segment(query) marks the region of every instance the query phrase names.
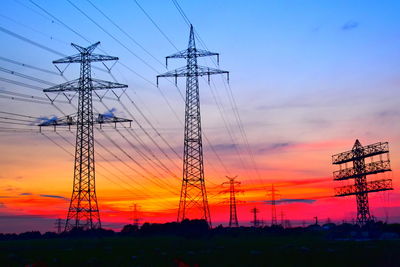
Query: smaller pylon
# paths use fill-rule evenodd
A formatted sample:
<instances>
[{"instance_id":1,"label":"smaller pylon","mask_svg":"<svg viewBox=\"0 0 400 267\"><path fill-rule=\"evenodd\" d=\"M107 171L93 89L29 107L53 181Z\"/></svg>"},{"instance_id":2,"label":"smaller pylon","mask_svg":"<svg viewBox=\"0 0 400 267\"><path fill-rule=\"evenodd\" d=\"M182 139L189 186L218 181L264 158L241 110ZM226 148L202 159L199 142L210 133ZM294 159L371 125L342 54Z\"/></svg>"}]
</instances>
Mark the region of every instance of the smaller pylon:
<instances>
[{"instance_id":1,"label":"smaller pylon","mask_svg":"<svg viewBox=\"0 0 400 267\"><path fill-rule=\"evenodd\" d=\"M138 209L139 205L134 203L133 206L130 207L133 207L133 225L137 227L139 227L139 223L140 219L138 215L139 215L139 213Z\"/></svg>"},{"instance_id":2,"label":"smaller pylon","mask_svg":"<svg viewBox=\"0 0 400 267\"><path fill-rule=\"evenodd\" d=\"M238 176L232 177L225 176L229 180L225 182L221 184L224 185L229 184L229 192L230 196L229 200L230 208L230 212L229 227L239 227L239 225L237 216L237 212L236 203L237 205L236 193L242 191L235 188L235 184L237 186L241 184L239 181L235 181L236 177ZM228 190L224 190L226 191L222 191L222 193L227 193L228 191Z\"/></svg>"},{"instance_id":3,"label":"smaller pylon","mask_svg":"<svg viewBox=\"0 0 400 267\"><path fill-rule=\"evenodd\" d=\"M276 189L275 188L273 184L272 183L270 191L269 189L268 192L269 192L268 195L269 195L271 199L270 204L271 202L271 226L278 225L277 221L276 206L276 196L278 195L275 193L279 191Z\"/></svg>"},{"instance_id":4,"label":"smaller pylon","mask_svg":"<svg viewBox=\"0 0 400 267\"><path fill-rule=\"evenodd\" d=\"M255 227L255 228L259 226L259 220L257 218L257 213L259 213L259 209L255 207L251 209L251 213L253 213L253 221L250 221L253 223L253 227Z\"/></svg>"},{"instance_id":5,"label":"smaller pylon","mask_svg":"<svg viewBox=\"0 0 400 267\"><path fill-rule=\"evenodd\" d=\"M62 226L63 220L60 218L58 218L55 223L55 227L58 235L59 234L62 232Z\"/></svg>"}]
</instances>

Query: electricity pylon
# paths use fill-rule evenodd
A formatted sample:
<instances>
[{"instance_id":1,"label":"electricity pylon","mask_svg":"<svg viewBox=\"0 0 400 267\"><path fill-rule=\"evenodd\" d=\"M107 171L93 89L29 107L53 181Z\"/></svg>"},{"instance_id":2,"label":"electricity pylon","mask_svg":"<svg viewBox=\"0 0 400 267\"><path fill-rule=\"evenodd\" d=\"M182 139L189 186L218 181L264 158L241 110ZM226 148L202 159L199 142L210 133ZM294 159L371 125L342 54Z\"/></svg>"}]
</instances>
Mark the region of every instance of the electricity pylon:
<instances>
[{"instance_id":1,"label":"electricity pylon","mask_svg":"<svg viewBox=\"0 0 400 267\"><path fill-rule=\"evenodd\" d=\"M230 208L230 212L229 227L239 227L239 223L238 222L236 204L237 202L236 197L236 193L240 191L236 189L235 190L235 185L239 185L242 184L238 181L236 181L234 180L238 177L237 176L233 177L229 177L227 176L225 177L229 180L226 182L222 183L222 185L228 184L229 186L229 192L230 196L229 200ZM228 191L223 191L226 192Z\"/></svg>"},{"instance_id":2,"label":"electricity pylon","mask_svg":"<svg viewBox=\"0 0 400 267\"><path fill-rule=\"evenodd\" d=\"M114 116L104 116L102 113L94 117L93 112L92 93L94 90L107 89L126 88L127 85L95 79L91 77L91 63L114 60L118 60L118 57L96 54L92 51L101 43L99 42L85 48L72 43L71 45L80 52L77 54L53 61L53 64L69 63L80 63L80 78L43 90L46 93L61 93L68 97L65 92L78 92L78 110L77 115L69 116L41 123L39 127L48 126L67 126L76 125L77 129L76 134L75 159L74 172L73 190L65 226L65 232L74 228L91 229L101 228L101 223L96 194L95 181L94 135L93 129L95 124L123 122L129 122L132 120L118 118Z\"/></svg>"},{"instance_id":3,"label":"electricity pylon","mask_svg":"<svg viewBox=\"0 0 400 267\"><path fill-rule=\"evenodd\" d=\"M139 215L138 207L139 205L135 203L131 206L129 207L133 208L133 218L132 216L133 224L134 226L139 227L139 223L140 219L138 215Z\"/></svg>"},{"instance_id":4,"label":"electricity pylon","mask_svg":"<svg viewBox=\"0 0 400 267\"><path fill-rule=\"evenodd\" d=\"M271 226L278 225L277 221L276 206L276 193L278 190L277 191L272 183L271 189L269 190L269 194L271 197Z\"/></svg>"},{"instance_id":5,"label":"electricity pylon","mask_svg":"<svg viewBox=\"0 0 400 267\"><path fill-rule=\"evenodd\" d=\"M362 146L357 138L352 150L337 154L332 156L332 163L340 166L340 170L333 172L333 177L335 181L354 179L354 185L343 186L335 189L335 196L343 196L356 195L357 205L357 224L362 226L368 222L373 220L370 212L368 198L369 193L389 190L393 190L391 179L386 179L371 181L367 182L367 175L371 175L388 171L391 171L389 155L389 149L388 142L381 142L365 146ZM365 163L365 158L370 158L371 162L369 163ZM352 167L347 167L347 162L352 162ZM374 160L373 156L379 156L379 160ZM343 164L345 164L345 168L341 168Z\"/></svg>"},{"instance_id":6,"label":"electricity pylon","mask_svg":"<svg viewBox=\"0 0 400 267\"><path fill-rule=\"evenodd\" d=\"M259 213L259 209L258 209L255 207L251 209L251 213L253 213L253 221L250 221L253 223L253 227L258 227L260 222L257 218L257 213Z\"/></svg>"},{"instance_id":7,"label":"electricity pylon","mask_svg":"<svg viewBox=\"0 0 400 267\"><path fill-rule=\"evenodd\" d=\"M220 54L203 50L196 48L193 26L191 24L190 29L189 45L187 49L166 57L166 65L169 59L174 58L183 58L187 60L186 66L157 76L157 85L159 77L175 77L175 84L177 81L177 77L186 77L185 123L184 138L183 175L181 192L177 219L179 222L188 218L198 218L200 213L200 218L206 220L211 227L211 220L207 197L204 174L203 154L201 124L200 108L199 87L198 77L207 75L209 81L210 75L228 73L227 71L200 66L197 63L197 57L216 56L218 60Z\"/></svg>"},{"instance_id":8,"label":"electricity pylon","mask_svg":"<svg viewBox=\"0 0 400 267\"><path fill-rule=\"evenodd\" d=\"M60 218L58 218L55 223L55 227L58 235L59 234L62 232L62 219Z\"/></svg>"}]
</instances>

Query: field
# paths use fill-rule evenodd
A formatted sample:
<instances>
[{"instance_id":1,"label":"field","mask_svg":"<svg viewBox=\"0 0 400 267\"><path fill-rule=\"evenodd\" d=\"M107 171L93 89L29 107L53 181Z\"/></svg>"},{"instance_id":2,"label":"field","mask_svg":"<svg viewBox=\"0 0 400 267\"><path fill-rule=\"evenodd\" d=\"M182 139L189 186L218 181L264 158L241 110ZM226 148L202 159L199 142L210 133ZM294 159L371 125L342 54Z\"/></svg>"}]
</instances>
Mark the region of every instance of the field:
<instances>
[{"instance_id":1,"label":"field","mask_svg":"<svg viewBox=\"0 0 400 267\"><path fill-rule=\"evenodd\" d=\"M318 234L274 236L252 234L248 235L213 236L205 238L187 238L175 236L122 237L86 238L64 238L29 240L18 240L0 241L0 266L7 266L148 266L307 266L400 266L400 240L330 240Z\"/></svg>"}]
</instances>

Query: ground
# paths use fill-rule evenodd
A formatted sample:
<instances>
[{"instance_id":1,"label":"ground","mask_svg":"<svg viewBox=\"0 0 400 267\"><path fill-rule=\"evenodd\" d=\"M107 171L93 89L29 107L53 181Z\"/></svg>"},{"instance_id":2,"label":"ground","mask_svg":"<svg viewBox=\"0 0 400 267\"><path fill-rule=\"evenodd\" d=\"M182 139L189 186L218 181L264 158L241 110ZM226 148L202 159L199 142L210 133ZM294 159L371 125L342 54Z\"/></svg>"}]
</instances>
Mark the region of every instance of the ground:
<instances>
[{"instance_id":1,"label":"ground","mask_svg":"<svg viewBox=\"0 0 400 267\"><path fill-rule=\"evenodd\" d=\"M254 235L222 236L210 236L203 238L189 238L173 236L122 237L84 238L63 238L28 240L18 240L0 241L0 266L143 266L198 266L247 266L400 266L400 240L330 240L320 235L270 236L252 234Z\"/></svg>"}]
</instances>

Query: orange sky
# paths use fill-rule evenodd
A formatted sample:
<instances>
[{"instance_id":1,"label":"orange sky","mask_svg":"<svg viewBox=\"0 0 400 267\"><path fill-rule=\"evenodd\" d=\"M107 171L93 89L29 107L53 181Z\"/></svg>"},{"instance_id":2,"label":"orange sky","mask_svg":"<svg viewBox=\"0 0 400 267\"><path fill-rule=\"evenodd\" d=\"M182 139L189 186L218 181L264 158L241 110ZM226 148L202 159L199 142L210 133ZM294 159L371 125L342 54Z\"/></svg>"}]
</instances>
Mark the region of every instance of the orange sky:
<instances>
[{"instance_id":1,"label":"orange sky","mask_svg":"<svg viewBox=\"0 0 400 267\"><path fill-rule=\"evenodd\" d=\"M329 218L334 221L351 220L355 217L356 208L355 197L333 198L333 187L343 184L332 180L331 173L335 168L330 163L330 155L351 148L352 140L340 140L298 144L288 147L278 148L266 155L259 155L257 159L259 177L250 172L230 165L230 172L239 174L238 179L242 184L237 188L243 191L238 194L238 217L241 224L248 225L252 219L250 208L255 207L260 209L259 218L269 224L271 216L271 206L263 202L270 199L267 192L273 182L278 192L277 199L289 199L316 200L310 204L301 201L277 205L278 220L284 213L284 219L290 219L294 225L300 225L304 221L311 223L316 215L323 221ZM29 137L30 142L22 147L15 145L24 135L4 135L8 142L2 144L1 164L2 162L1 211L3 216L14 216L16 218L4 217L8 225L22 215L40 216L46 219L65 218L71 192L73 162L71 156L56 146L50 145L42 135L36 134ZM117 229L132 220L132 203L139 204L141 222L163 222L176 220L180 181L167 175L159 179L148 177L144 178L134 174L120 162L113 162L114 166L118 165L118 171L106 162L100 160L97 169L97 193L103 226ZM217 165L213 165L214 171L206 166L206 181L212 219L214 224L227 224L229 218L227 196L219 192L227 189L219 185L225 181ZM399 206L399 197L396 191L376 193L370 195L371 212L380 219L384 220L387 215L391 221L397 221L397 210ZM51 229L51 220L41 220L20 217L27 229ZM396 172L377 175L369 178L393 178ZM395 171L399 165L394 161L391 166ZM56 137L55 133L49 132L45 135ZM400 184L394 179L394 188ZM132 162L126 161L128 165L134 166ZM67 150L74 151L71 145ZM11 228L3 226L6 231ZM208 158L213 157L207 153ZM73 135L67 135L73 139Z\"/></svg>"}]
</instances>

